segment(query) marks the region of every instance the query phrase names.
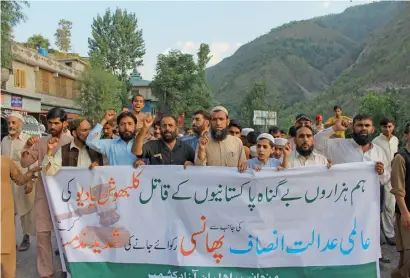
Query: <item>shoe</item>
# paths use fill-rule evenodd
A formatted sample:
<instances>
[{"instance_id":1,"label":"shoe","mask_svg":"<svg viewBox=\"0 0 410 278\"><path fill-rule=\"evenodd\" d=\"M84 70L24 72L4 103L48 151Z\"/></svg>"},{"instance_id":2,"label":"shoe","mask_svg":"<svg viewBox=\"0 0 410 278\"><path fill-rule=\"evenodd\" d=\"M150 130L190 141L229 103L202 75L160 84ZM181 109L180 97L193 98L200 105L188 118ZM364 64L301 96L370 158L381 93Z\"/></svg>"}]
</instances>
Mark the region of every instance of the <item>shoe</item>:
<instances>
[{"instance_id":1,"label":"shoe","mask_svg":"<svg viewBox=\"0 0 410 278\"><path fill-rule=\"evenodd\" d=\"M388 244L392 246L395 246L396 244L396 239L394 238L386 238L387 245Z\"/></svg>"}]
</instances>

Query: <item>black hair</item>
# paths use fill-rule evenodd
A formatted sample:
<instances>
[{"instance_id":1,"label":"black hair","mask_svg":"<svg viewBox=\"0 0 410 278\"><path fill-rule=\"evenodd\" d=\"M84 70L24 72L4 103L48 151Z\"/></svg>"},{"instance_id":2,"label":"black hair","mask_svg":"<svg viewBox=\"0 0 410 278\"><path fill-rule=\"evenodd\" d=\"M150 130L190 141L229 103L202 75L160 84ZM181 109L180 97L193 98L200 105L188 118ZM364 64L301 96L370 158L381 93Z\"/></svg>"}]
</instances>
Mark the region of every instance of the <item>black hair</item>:
<instances>
[{"instance_id":1,"label":"black hair","mask_svg":"<svg viewBox=\"0 0 410 278\"><path fill-rule=\"evenodd\" d=\"M69 129L71 134L72 132L72 131L77 129L83 121L87 121L91 126L91 123L84 117L78 117L74 119L69 121Z\"/></svg>"},{"instance_id":2,"label":"black hair","mask_svg":"<svg viewBox=\"0 0 410 278\"><path fill-rule=\"evenodd\" d=\"M389 124L389 123L394 124L394 120L390 118L385 117L385 118L382 119L379 124L381 125L379 126L385 126Z\"/></svg>"},{"instance_id":3,"label":"black hair","mask_svg":"<svg viewBox=\"0 0 410 278\"><path fill-rule=\"evenodd\" d=\"M205 119L206 120L210 121L211 120L211 116L209 112L205 110L198 110L194 112L193 111L193 116L198 115L198 114L202 115Z\"/></svg>"},{"instance_id":4,"label":"black hair","mask_svg":"<svg viewBox=\"0 0 410 278\"><path fill-rule=\"evenodd\" d=\"M185 132L189 131L187 130L192 130L192 127L187 127L186 129L185 127Z\"/></svg>"},{"instance_id":5,"label":"black hair","mask_svg":"<svg viewBox=\"0 0 410 278\"><path fill-rule=\"evenodd\" d=\"M299 126L299 127L295 129L295 138L299 129L300 130L302 128L307 128L311 130L313 135L314 133L313 128L310 126Z\"/></svg>"},{"instance_id":6,"label":"black hair","mask_svg":"<svg viewBox=\"0 0 410 278\"><path fill-rule=\"evenodd\" d=\"M269 131L268 133L272 135L273 134L280 132L281 132L280 128L277 126L272 126L269 130Z\"/></svg>"},{"instance_id":7,"label":"black hair","mask_svg":"<svg viewBox=\"0 0 410 278\"><path fill-rule=\"evenodd\" d=\"M250 132L249 132L246 138L247 138L247 142L252 145L256 145L257 143L257 139L258 137L261 133L262 132L252 131Z\"/></svg>"},{"instance_id":8,"label":"black hair","mask_svg":"<svg viewBox=\"0 0 410 278\"><path fill-rule=\"evenodd\" d=\"M407 122L404 129L404 134L410 134L410 122Z\"/></svg>"},{"instance_id":9,"label":"black hair","mask_svg":"<svg viewBox=\"0 0 410 278\"><path fill-rule=\"evenodd\" d=\"M51 109L47 112L46 117L47 120L52 119L60 118L60 121L63 122L67 121L67 115L64 109L57 107Z\"/></svg>"},{"instance_id":10,"label":"black hair","mask_svg":"<svg viewBox=\"0 0 410 278\"><path fill-rule=\"evenodd\" d=\"M135 102L133 101L138 97L142 97L144 101L144 98L145 100L144 96L141 95L141 94L137 94L132 97L131 102Z\"/></svg>"},{"instance_id":11,"label":"black hair","mask_svg":"<svg viewBox=\"0 0 410 278\"><path fill-rule=\"evenodd\" d=\"M117 118L117 125L119 125L121 120L126 117L128 117L132 118L136 126L137 122L137 119L133 113L131 112L123 112L119 114Z\"/></svg>"},{"instance_id":12,"label":"black hair","mask_svg":"<svg viewBox=\"0 0 410 278\"><path fill-rule=\"evenodd\" d=\"M280 132L282 134L287 135L287 132L283 129L281 129Z\"/></svg>"},{"instance_id":13,"label":"black hair","mask_svg":"<svg viewBox=\"0 0 410 278\"><path fill-rule=\"evenodd\" d=\"M235 127L239 129L241 132L242 130L242 128L240 124L235 120L231 120L229 126L230 127Z\"/></svg>"},{"instance_id":14,"label":"black hair","mask_svg":"<svg viewBox=\"0 0 410 278\"><path fill-rule=\"evenodd\" d=\"M288 133L293 139L296 135L296 131L295 133L296 129L294 126L293 126L289 128L289 131Z\"/></svg>"},{"instance_id":15,"label":"black hair","mask_svg":"<svg viewBox=\"0 0 410 278\"><path fill-rule=\"evenodd\" d=\"M161 125L162 120L165 118L172 118L175 122L176 127L178 122L176 118L177 117L171 116L173 115L169 115L165 114L167 115L163 115L160 121L159 121Z\"/></svg>"},{"instance_id":16,"label":"black hair","mask_svg":"<svg viewBox=\"0 0 410 278\"><path fill-rule=\"evenodd\" d=\"M371 120L373 124L373 119L371 115L365 114L357 114L353 119L353 125L354 125L356 121L369 120Z\"/></svg>"},{"instance_id":17,"label":"black hair","mask_svg":"<svg viewBox=\"0 0 410 278\"><path fill-rule=\"evenodd\" d=\"M160 121L156 121L153 125L154 129L156 126L160 127L161 126Z\"/></svg>"},{"instance_id":18,"label":"black hair","mask_svg":"<svg viewBox=\"0 0 410 278\"><path fill-rule=\"evenodd\" d=\"M333 108L334 113L337 109L338 109L342 110L341 106L337 105L336 104Z\"/></svg>"}]
</instances>

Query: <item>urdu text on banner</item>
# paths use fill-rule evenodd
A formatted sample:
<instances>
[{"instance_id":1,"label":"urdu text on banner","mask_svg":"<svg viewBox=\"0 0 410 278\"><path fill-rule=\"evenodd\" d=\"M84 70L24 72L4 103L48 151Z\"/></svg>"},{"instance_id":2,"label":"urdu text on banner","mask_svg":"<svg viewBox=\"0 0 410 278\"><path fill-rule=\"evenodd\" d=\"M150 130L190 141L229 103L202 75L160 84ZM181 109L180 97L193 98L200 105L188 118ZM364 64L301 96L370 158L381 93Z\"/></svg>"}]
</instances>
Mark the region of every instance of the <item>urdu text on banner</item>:
<instances>
[{"instance_id":1,"label":"urdu text on banner","mask_svg":"<svg viewBox=\"0 0 410 278\"><path fill-rule=\"evenodd\" d=\"M54 176L44 176L54 227L63 248L66 265L73 278L90 277L173 277L191 278L202 277L250 277L261 278L326 277L373 278L377 276L376 263L380 257L379 230L379 181L374 169L374 163L351 163L334 166L330 169L320 166L291 169L278 172L274 169L264 169L259 172L249 171L240 175L235 168L219 167L189 167L185 170L180 166L145 166L135 169L127 166L97 167L90 171L86 168L63 168Z\"/></svg>"}]
</instances>

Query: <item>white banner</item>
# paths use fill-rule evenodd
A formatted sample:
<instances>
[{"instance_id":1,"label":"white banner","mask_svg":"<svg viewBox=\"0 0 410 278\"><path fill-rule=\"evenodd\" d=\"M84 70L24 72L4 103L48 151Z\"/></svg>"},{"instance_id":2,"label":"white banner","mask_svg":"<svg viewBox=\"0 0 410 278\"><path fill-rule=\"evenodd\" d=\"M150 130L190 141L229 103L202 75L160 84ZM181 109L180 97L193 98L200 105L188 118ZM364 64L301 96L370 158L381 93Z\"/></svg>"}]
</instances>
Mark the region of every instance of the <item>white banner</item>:
<instances>
[{"instance_id":1,"label":"white banner","mask_svg":"<svg viewBox=\"0 0 410 278\"><path fill-rule=\"evenodd\" d=\"M62 168L55 177L44 177L56 230L60 237L68 262L105 262L139 264L157 264L178 266L271 268L275 267L359 265L377 261L380 256L379 233L379 199L380 187L373 163L354 163L333 166L330 170L321 166L292 169L277 172L273 169L264 169L260 172L238 173L236 169L223 167L189 167L185 171L182 166L147 166L136 169L127 166L111 167L98 167L91 171L85 168Z\"/></svg>"}]
</instances>

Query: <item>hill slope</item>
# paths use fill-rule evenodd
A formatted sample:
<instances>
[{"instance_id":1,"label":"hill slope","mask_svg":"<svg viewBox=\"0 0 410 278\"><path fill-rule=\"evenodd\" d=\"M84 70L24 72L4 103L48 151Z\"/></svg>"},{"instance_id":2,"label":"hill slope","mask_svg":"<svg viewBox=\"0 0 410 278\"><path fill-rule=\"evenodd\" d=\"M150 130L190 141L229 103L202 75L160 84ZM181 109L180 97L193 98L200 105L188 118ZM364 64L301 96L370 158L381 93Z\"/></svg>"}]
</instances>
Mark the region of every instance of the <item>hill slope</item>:
<instances>
[{"instance_id":1,"label":"hill slope","mask_svg":"<svg viewBox=\"0 0 410 278\"><path fill-rule=\"evenodd\" d=\"M366 5L352 7L347 9L341 14L326 16L303 21L289 23L274 29L249 43L242 46L232 55L206 71L208 81L214 94L216 100L231 109L238 107L244 93L250 89L254 82L263 79L267 83L271 96L279 96L285 105L314 97L317 93L328 89L331 84L340 73L354 63L363 49L365 37L383 26L398 14L404 3L398 2L379 2Z\"/></svg>"},{"instance_id":2,"label":"hill slope","mask_svg":"<svg viewBox=\"0 0 410 278\"><path fill-rule=\"evenodd\" d=\"M410 31L410 3L402 7L402 11L376 33L368 37L362 50L356 61L337 78L329 89L310 100L297 103L287 108L286 110L281 112L282 117L282 121L293 117L298 112L309 111L313 115L316 113L323 113L327 116L332 113L330 108L337 104L343 105L346 114L353 114L357 112L357 106L361 97L369 91L378 91L383 92L387 89L392 88L403 91L398 97L405 106L410 107ZM403 117L410 117L410 113L403 112Z\"/></svg>"}]
</instances>

